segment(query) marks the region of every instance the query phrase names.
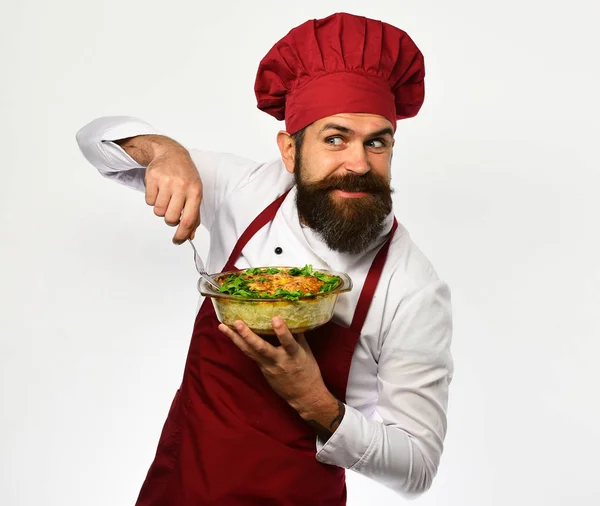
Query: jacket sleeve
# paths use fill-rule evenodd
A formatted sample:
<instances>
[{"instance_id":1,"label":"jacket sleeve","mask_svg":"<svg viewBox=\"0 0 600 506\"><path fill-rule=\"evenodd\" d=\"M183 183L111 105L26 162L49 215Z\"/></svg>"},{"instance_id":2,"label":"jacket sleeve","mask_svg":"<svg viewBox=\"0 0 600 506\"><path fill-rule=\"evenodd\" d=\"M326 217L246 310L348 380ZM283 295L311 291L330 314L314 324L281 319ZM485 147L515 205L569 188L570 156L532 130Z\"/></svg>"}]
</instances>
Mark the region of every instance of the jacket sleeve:
<instances>
[{"instance_id":1,"label":"jacket sleeve","mask_svg":"<svg viewBox=\"0 0 600 506\"><path fill-rule=\"evenodd\" d=\"M97 170L104 177L145 193L145 177L146 167L139 164L113 141L140 135L164 135L151 125L140 119L127 116L108 116L97 118L84 126L76 133L76 140L83 155ZM234 155L190 149L189 153L199 173L203 186L203 196L200 210L202 223L209 231L224 197L251 177L261 166L255 162Z\"/></svg>"},{"instance_id":2,"label":"jacket sleeve","mask_svg":"<svg viewBox=\"0 0 600 506\"><path fill-rule=\"evenodd\" d=\"M447 424L446 416L449 384L453 373L453 363L450 350L452 327L450 295L448 286L443 281L436 281L404 300L397 309L382 347L379 359L377 380L379 395L376 410L380 420L369 419L356 409L346 405L346 413L339 427L326 443L317 440L317 460L353 470L378 482L406 496L417 496L429 489L436 474L442 452Z\"/></svg>"}]
</instances>

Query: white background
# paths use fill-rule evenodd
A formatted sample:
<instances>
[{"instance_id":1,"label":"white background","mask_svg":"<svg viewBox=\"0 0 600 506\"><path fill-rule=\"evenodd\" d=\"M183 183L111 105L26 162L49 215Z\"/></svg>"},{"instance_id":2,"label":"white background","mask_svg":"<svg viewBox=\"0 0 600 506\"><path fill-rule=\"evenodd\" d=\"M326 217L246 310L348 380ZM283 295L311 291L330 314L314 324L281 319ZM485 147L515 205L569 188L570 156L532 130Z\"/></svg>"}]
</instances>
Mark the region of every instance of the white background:
<instances>
[{"instance_id":1,"label":"white background","mask_svg":"<svg viewBox=\"0 0 600 506\"><path fill-rule=\"evenodd\" d=\"M97 116L119 114L139 116L190 147L231 152L262 161L277 156L275 136L280 124L256 109L253 88L256 66L272 44L301 22L343 10L385 20L408 31L426 55L427 99L420 115L399 125L393 171L396 213L452 289L455 315L454 353L456 373L451 392L447 444L433 488L415 503L435 506L600 505L598 453L600 449L598 357L600 350L600 275L598 133L600 70L599 4L589 1L344 1L206 1L107 0L103 2L23 0L3 3L0 25L0 143L2 147L0 189L0 382L0 502L3 506L44 505L77 506L133 505L149 464L170 402L180 380L197 303L196 278L190 247L171 244L173 231L146 206L143 195L101 178L79 153L74 135L81 126ZM348 473L349 505L400 504L404 500L369 480ZM205 232L194 241L206 253Z\"/></svg>"}]
</instances>

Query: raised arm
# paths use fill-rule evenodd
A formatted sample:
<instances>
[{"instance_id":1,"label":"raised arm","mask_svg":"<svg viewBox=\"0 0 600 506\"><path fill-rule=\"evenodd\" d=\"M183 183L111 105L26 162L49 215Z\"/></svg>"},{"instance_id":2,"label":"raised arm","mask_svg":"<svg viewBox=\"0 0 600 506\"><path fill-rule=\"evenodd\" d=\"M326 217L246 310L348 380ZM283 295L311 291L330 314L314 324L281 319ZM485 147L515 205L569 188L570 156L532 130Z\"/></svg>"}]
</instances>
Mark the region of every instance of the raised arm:
<instances>
[{"instance_id":1,"label":"raised arm","mask_svg":"<svg viewBox=\"0 0 600 506\"><path fill-rule=\"evenodd\" d=\"M173 237L173 243L180 244L189 238L194 238L195 232L200 223L200 206L202 199L202 181L189 152L181 144L170 138L159 134L149 125L143 121L127 117L106 117L96 119L79 130L76 137L80 148L85 157L106 177L145 192L146 203L154 208L154 213L160 217L164 217L166 224L178 227Z\"/></svg>"}]
</instances>

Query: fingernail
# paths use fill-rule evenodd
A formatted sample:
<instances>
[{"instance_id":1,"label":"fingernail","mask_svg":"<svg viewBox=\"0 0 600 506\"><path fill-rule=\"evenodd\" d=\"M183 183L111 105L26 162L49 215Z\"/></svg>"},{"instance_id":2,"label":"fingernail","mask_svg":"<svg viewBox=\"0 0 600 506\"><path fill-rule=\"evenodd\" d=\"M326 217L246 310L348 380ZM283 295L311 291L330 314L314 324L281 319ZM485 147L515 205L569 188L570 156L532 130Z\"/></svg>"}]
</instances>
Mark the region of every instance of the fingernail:
<instances>
[{"instance_id":1,"label":"fingernail","mask_svg":"<svg viewBox=\"0 0 600 506\"><path fill-rule=\"evenodd\" d=\"M242 322L238 321L234 322L234 325L237 330L241 330L243 326Z\"/></svg>"}]
</instances>

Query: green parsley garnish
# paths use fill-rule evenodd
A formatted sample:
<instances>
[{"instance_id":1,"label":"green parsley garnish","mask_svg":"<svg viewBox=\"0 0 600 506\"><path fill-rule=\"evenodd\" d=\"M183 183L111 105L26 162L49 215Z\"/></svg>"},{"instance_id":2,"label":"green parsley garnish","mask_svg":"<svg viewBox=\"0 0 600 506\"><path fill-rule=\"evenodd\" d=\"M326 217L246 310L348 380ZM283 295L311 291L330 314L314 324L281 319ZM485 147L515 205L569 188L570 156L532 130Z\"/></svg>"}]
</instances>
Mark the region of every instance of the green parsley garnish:
<instances>
[{"instance_id":1,"label":"green parsley garnish","mask_svg":"<svg viewBox=\"0 0 600 506\"><path fill-rule=\"evenodd\" d=\"M303 297L315 295L314 293L304 293L300 290L290 291L279 288L272 294L262 291L257 291L250 288L247 282L260 281L267 281L267 278L261 275L267 274L271 275L286 271L275 268L252 268L242 272L229 274L221 283L220 293L232 295L247 298L258 298L269 299L280 298L295 301ZM314 271L312 265L308 264L301 268L291 268L286 272L292 276L313 276L324 283L321 287L318 293L321 294L331 291L339 285L341 279L337 276L330 276L318 271Z\"/></svg>"}]
</instances>

